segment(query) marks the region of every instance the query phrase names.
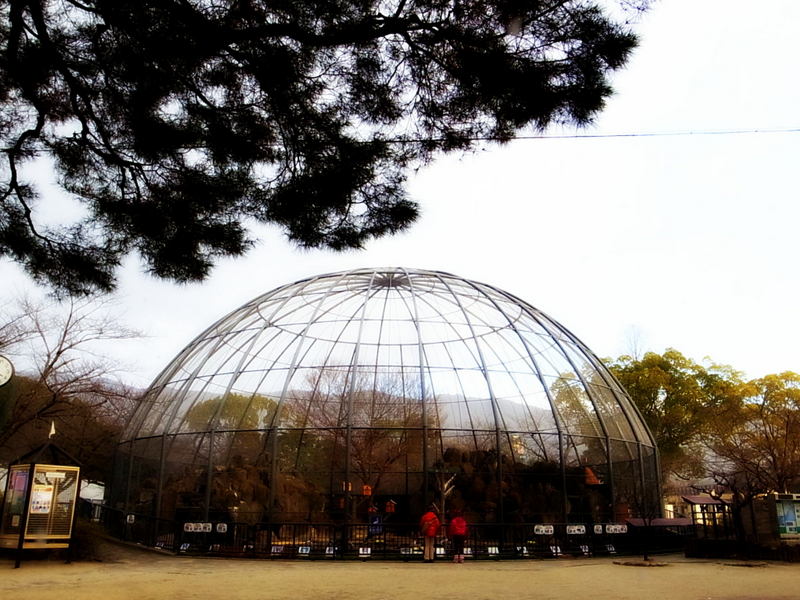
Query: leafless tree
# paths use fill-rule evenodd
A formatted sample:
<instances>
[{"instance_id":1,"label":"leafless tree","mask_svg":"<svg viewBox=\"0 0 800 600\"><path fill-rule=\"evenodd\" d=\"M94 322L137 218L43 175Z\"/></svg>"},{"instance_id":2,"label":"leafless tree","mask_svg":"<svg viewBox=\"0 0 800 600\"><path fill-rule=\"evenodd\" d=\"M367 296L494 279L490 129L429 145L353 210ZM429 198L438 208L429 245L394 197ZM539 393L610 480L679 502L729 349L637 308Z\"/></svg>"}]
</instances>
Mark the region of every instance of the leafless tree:
<instances>
[{"instance_id":1,"label":"leafless tree","mask_svg":"<svg viewBox=\"0 0 800 600\"><path fill-rule=\"evenodd\" d=\"M60 443L85 456L94 456L102 446L106 455L109 439L130 413L136 395L119 380L119 367L103 351L103 343L138 337L138 333L124 326L111 312L110 300L74 300L64 304L38 302L25 298L17 301L15 309L6 315L0 330L0 349L15 359L20 368L14 381L11 403L6 422L0 431L0 458L11 459L46 440L51 423L55 423Z\"/></svg>"},{"instance_id":2,"label":"leafless tree","mask_svg":"<svg viewBox=\"0 0 800 600\"><path fill-rule=\"evenodd\" d=\"M408 396L409 385L398 374L390 374L381 378L359 373L351 374L321 369L309 378L311 392L293 392L288 407L291 417L298 425L331 437L339 444L349 444L352 472L374 489L379 489L384 476L421 443L423 424L421 403ZM429 424L435 420L432 415L427 418Z\"/></svg>"}]
</instances>

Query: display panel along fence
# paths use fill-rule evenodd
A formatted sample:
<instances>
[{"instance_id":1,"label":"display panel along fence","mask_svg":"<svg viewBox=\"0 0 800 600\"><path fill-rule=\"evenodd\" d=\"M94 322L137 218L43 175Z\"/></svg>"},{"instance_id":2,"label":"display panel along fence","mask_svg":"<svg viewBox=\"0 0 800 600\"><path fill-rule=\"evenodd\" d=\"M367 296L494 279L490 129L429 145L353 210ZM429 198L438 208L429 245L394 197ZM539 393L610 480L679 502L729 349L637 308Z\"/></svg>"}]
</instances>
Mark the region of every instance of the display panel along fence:
<instances>
[{"instance_id":1,"label":"display panel along fence","mask_svg":"<svg viewBox=\"0 0 800 600\"><path fill-rule=\"evenodd\" d=\"M103 507L94 507L94 519L101 522L111 534L120 539L180 554L233 556L272 559L334 560L341 559L374 559L414 561L422 560L423 539L415 523L352 524L316 523L284 523L280 524L221 522L175 522ZM465 546L466 557L475 560L525 559L637 554L646 549L649 553L682 551L693 534L692 526L663 527L647 526L636 527L623 523L567 524L560 523L504 525L485 523L471 524ZM435 543L437 560L451 559L451 548L444 525Z\"/></svg>"}]
</instances>

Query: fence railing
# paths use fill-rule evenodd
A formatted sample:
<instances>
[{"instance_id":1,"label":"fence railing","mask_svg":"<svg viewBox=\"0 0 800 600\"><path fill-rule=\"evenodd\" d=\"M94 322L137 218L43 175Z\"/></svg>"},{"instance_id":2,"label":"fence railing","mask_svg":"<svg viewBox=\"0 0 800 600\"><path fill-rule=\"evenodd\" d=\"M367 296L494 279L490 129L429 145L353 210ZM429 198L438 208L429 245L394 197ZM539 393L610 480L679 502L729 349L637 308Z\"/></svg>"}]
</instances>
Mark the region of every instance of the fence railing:
<instances>
[{"instance_id":1,"label":"fence railing","mask_svg":"<svg viewBox=\"0 0 800 600\"><path fill-rule=\"evenodd\" d=\"M91 517L102 523L110 534L119 539L179 553L219 555L279 559L333 560L338 559L377 559L414 561L422 560L423 540L416 524L402 523L363 524L341 523L288 523L284 524L221 522L177 522L95 505ZM693 534L693 527L637 527L615 523L593 524L527 524L507 525L476 523L470 525L465 545L465 556L474 560L552 558L564 556L588 556L622 554L653 553L682 551ZM435 549L437 559L451 559L450 540L443 533L436 538Z\"/></svg>"}]
</instances>

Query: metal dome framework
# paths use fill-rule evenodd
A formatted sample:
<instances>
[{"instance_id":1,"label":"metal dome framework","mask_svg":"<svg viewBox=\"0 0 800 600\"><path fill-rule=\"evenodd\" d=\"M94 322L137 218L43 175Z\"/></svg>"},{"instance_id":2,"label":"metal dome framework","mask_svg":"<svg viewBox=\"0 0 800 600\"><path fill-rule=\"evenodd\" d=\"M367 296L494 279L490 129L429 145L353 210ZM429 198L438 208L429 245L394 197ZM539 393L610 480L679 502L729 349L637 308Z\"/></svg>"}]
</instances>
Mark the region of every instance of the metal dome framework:
<instances>
[{"instance_id":1,"label":"metal dome framework","mask_svg":"<svg viewBox=\"0 0 800 600\"><path fill-rule=\"evenodd\" d=\"M567 329L531 305L495 287L440 272L391 268L356 270L313 277L270 291L226 315L191 342L152 383L130 422L119 446L115 489L117 507L164 519L273 523L360 523L391 509L391 518L412 523L431 501L466 511L472 522L500 524L610 522L624 506L642 512L643 500L653 504L658 496L658 459L654 439L625 391L597 357Z\"/></svg>"}]
</instances>

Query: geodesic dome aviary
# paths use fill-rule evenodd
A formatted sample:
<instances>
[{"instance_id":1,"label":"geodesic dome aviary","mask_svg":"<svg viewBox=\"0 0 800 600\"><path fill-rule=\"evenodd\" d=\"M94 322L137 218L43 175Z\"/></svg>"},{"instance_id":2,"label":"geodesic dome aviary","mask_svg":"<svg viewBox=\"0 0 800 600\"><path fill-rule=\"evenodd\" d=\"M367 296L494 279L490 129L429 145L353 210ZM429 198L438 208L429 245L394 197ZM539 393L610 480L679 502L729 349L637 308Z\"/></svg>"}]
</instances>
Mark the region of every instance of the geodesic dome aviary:
<instances>
[{"instance_id":1,"label":"geodesic dome aviary","mask_svg":"<svg viewBox=\"0 0 800 600\"><path fill-rule=\"evenodd\" d=\"M658 489L657 452L653 438L630 399L601 361L567 329L529 304L500 289L442 272L397 268L356 270L313 277L267 292L228 314L193 340L151 384L120 441L114 489L114 504L129 511L175 520L211 520L256 523L366 523L377 513L385 519L413 522L429 502L462 510L472 522L507 524L611 522L622 505L629 509Z\"/></svg>"}]
</instances>

